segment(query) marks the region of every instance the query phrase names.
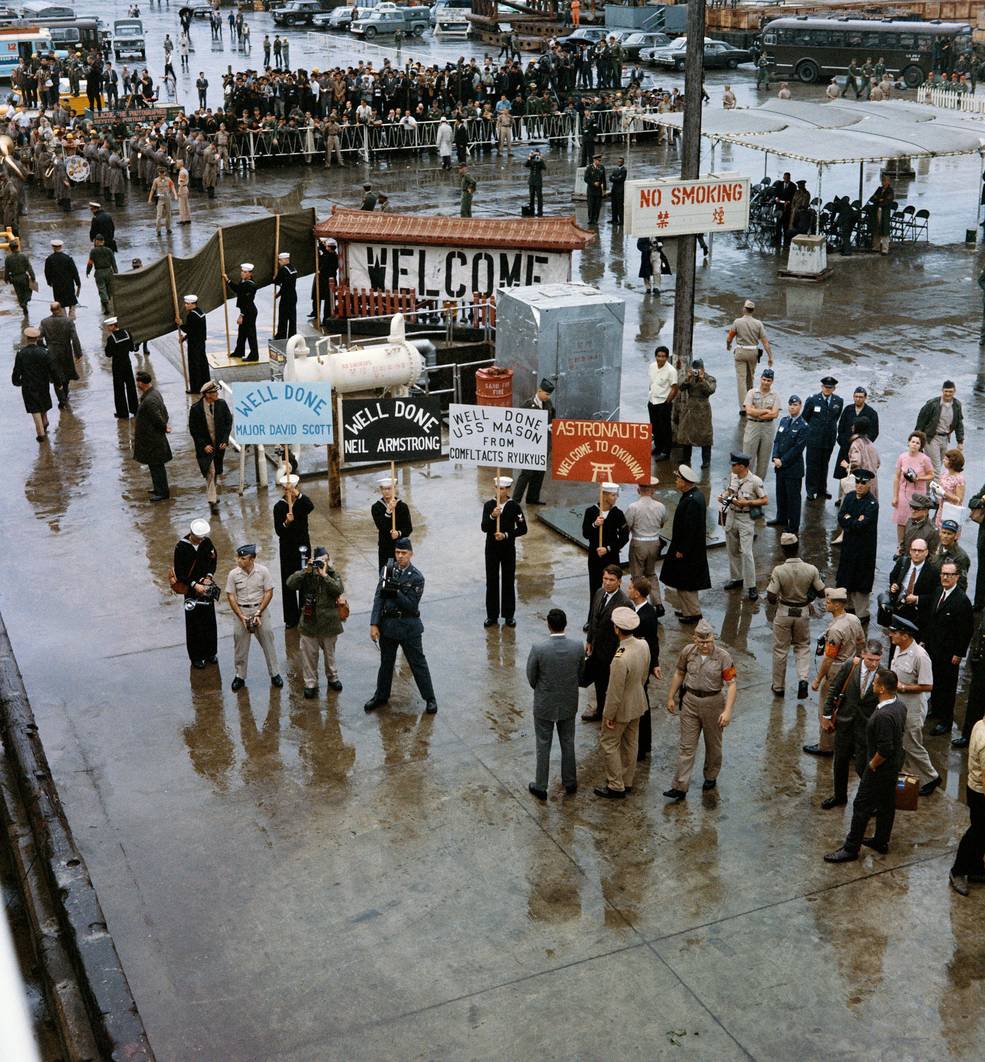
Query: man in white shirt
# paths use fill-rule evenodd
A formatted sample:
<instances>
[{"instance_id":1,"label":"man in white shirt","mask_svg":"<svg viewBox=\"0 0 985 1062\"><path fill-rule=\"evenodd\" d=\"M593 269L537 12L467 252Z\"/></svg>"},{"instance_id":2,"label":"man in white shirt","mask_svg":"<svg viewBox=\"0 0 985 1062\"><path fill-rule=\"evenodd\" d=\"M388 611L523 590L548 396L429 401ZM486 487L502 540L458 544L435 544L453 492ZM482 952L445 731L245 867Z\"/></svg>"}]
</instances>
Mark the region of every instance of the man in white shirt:
<instances>
[{"instance_id":1,"label":"man in white shirt","mask_svg":"<svg viewBox=\"0 0 985 1062\"><path fill-rule=\"evenodd\" d=\"M916 624L902 616L894 616L889 633L895 651L890 666L898 678L898 698L906 706L907 714L903 736L904 768L915 774L921 783L920 794L928 797L941 783L940 776L932 764L922 741L922 730L927 711L927 695L933 687L933 672L930 658L925 649L914 640L917 630Z\"/></svg>"},{"instance_id":2,"label":"man in white shirt","mask_svg":"<svg viewBox=\"0 0 985 1062\"><path fill-rule=\"evenodd\" d=\"M673 402L678 392L678 373L669 360L669 349L665 346L658 346L655 351L655 361L649 368L648 410L653 436L653 451L657 461L669 459L672 446L672 436L671 417Z\"/></svg>"},{"instance_id":3,"label":"man in white shirt","mask_svg":"<svg viewBox=\"0 0 985 1062\"><path fill-rule=\"evenodd\" d=\"M651 584L650 599L659 618L665 614L658 582L655 576L655 565L662 550L660 532L666 522L666 507L652 495L659 482L655 477L637 484L639 498L627 507L625 517L631 535L629 547L629 569L632 577L645 576Z\"/></svg>"}]
</instances>

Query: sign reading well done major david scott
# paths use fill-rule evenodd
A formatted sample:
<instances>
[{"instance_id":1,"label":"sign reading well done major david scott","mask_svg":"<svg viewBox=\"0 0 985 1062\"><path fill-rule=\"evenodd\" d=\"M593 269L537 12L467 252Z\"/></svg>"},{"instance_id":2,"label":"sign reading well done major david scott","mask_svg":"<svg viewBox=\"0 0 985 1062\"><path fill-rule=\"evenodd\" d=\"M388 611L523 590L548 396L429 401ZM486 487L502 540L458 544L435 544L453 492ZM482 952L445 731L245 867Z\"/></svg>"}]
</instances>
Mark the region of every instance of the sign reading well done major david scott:
<instances>
[{"instance_id":1,"label":"sign reading well done major david scott","mask_svg":"<svg viewBox=\"0 0 985 1062\"><path fill-rule=\"evenodd\" d=\"M649 423L592 420L555 419L552 424L552 478L559 481L636 483L651 475L652 428Z\"/></svg>"},{"instance_id":2,"label":"sign reading well done major david scott","mask_svg":"<svg viewBox=\"0 0 985 1062\"><path fill-rule=\"evenodd\" d=\"M546 471L549 434L547 410L477 405L449 404L449 461L467 465L527 469Z\"/></svg>"},{"instance_id":3,"label":"sign reading well done major david scott","mask_svg":"<svg viewBox=\"0 0 985 1062\"><path fill-rule=\"evenodd\" d=\"M341 436L345 463L423 461L440 458L442 449L440 400L436 397L407 397L384 399L346 399L342 401Z\"/></svg>"},{"instance_id":4,"label":"sign reading well done major david scott","mask_svg":"<svg viewBox=\"0 0 985 1062\"><path fill-rule=\"evenodd\" d=\"M627 229L634 237L667 236L727 231L742 231L749 227L750 178L729 174L722 174L691 180L634 180L626 182L624 202L628 214Z\"/></svg>"},{"instance_id":5,"label":"sign reading well done major david scott","mask_svg":"<svg viewBox=\"0 0 985 1062\"><path fill-rule=\"evenodd\" d=\"M235 438L242 444L269 444L278 443L327 445L334 441L331 393L331 385L327 383L270 381L232 384Z\"/></svg>"}]
</instances>

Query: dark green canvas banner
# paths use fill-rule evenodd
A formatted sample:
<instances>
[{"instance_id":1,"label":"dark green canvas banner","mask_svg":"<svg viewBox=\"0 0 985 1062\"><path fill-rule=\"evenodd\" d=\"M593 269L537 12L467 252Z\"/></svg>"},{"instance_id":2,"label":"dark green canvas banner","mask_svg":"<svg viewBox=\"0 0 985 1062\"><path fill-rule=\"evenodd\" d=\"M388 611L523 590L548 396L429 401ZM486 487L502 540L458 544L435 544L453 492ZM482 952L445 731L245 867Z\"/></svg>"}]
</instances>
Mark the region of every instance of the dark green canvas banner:
<instances>
[{"instance_id":1,"label":"dark green canvas banner","mask_svg":"<svg viewBox=\"0 0 985 1062\"><path fill-rule=\"evenodd\" d=\"M138 343L170 333L175 329L174 308L168 263L166 257L136 272L122 272L114 280L114 305L121 324ZM255 265L254 279L260 287L270 284L274 272L276 216L271 215L222 228L226 271L232 280L239 280L239 263L251 262ZM222 305L223 296L218 229L203 247L190 258L172 257L179 304L184 294L197 294L199 309L208 312ZM291 263L303 277L314 272L314 239L315 209L280 215L279 234L276 244L280 251L291 253Z\"/></svg>"}]
</instances>

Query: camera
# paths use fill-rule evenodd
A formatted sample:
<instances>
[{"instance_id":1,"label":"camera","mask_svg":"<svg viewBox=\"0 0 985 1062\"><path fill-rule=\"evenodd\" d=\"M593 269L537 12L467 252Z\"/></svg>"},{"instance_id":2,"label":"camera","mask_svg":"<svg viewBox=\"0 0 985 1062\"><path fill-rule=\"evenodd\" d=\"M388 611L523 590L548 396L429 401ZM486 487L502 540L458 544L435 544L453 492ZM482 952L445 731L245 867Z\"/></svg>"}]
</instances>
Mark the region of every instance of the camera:
<instances>
[{"instance_id":1,"label":"camera","mask_svg":"<svg viewBox=\"0 0 985 1062\"><path fill-rule=\"evenodd\" d=\"M400 588L400 584L397 565L390 559L385 567L381 587L381 594L385 597L392 598L396 596Z\"/></svg>"},{"instance_id":2,"label":"camera","mask_svg":"<svg viewBox=\"0 0 985 1062\"><path fill-rule=\"evenodd\" d=\"M903 473L904 478L909 482L915 482L917 478L917 474L915 470L911 467L907 467Z\"/></svg>"}]
</instances>

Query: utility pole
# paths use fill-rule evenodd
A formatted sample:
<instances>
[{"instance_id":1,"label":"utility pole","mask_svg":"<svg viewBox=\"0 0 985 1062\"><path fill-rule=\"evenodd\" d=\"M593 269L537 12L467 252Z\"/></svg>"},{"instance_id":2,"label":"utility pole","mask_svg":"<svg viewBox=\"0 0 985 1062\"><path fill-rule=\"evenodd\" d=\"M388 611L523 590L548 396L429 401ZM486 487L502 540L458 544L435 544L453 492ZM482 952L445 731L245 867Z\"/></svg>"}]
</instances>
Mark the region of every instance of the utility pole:
<instances>
[{"instance_id":1,"label":"utility pole","mask_svg":"<svg viewBox=\"0 0 985 1062\"><path fill-rule=\"evenodd\" d=\"M687 42L685 68L685 106L681 141L682 147L681 179L695 179L700 176L700 159L703 81L703 43L705 32L705 0L688 0L687 23ZM673 348L675 357L679 357L685 370L691 366L692 353L696 251L696 235L685 235L678 238L677 270L674 321Z\"/></svg>"}]
</instances>

